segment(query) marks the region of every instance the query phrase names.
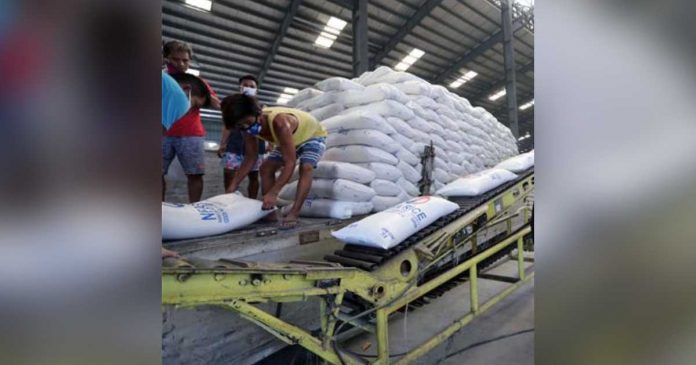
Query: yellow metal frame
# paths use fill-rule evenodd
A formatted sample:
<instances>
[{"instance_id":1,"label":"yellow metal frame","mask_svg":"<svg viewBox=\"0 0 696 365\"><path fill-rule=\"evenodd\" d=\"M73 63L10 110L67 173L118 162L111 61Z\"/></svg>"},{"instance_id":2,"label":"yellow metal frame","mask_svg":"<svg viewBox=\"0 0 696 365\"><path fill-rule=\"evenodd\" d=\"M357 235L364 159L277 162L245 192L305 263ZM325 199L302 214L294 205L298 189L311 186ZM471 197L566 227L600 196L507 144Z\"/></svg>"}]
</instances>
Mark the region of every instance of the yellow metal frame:
<instances>
[{"instance_id":1,"label":"yellow metal frame","mask_svg":"<svg viewBox=\"0 0 696 365\"><path fill-rule=\"evenodd\" d=\"M343 352L339 356L334 349L336 324L340 320L348 320L340 316L339 309L345 294L349 292L372 304L376 323L368 327L356 321L347 322L361 328L374 331L377 339L377 357L370 364L389 364L388 316L406 304L421 297L468 270L470 290L470 311L442 331L398 359L394 364L409 364L441 343L472 320L532 279L535 274L526 272L523 245L524 237L531 232L527 208L523 206L521 215L526 225L512 233L512 219L519 215L509 213L515 203L526 198L533 188L532 175L489 202L461 217L402 253L391 259L372 273L353 268L338 267L327 263L263 263L243 265L220 261L202 268L184 260L169 261L162 271L162 304L183 307L214 305L236 312L288 344L298 344L322 358L326 363L337 364L364 364L365 360ZM451 251L468 244L474 246L478 234L471 234L460 242L455 242L456 235L479 218L483 213L497 224L506 223L508 237L493 246L458 264L427 282L417 285L418 267L426 267L446 257ZM511 245L516 245L518 281L484 303L479 302L477 268L478 264ZM253 303L272 301L277 302L303 301L310 297L320 297L321 334L317 338L305 330L282 320L254 306ZM404 272L405 262L411 269ZM527 189L521 188L526 181Z\"/></svg>"}]
</instances>

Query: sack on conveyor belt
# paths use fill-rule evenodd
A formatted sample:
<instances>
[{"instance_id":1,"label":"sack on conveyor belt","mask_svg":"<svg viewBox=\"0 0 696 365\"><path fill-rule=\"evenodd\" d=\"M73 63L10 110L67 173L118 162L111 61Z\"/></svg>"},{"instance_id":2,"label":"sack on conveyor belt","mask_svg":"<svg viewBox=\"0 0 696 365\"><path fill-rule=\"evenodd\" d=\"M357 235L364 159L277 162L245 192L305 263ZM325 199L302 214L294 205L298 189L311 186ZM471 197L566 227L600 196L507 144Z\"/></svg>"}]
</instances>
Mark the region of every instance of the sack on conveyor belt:
<instances>
[{"instance_id":1,"label":"sack on conveyor belt","mask_svg":"<svg viewBox=\"0 0 696 365\"><path fill-rule=\"evenodd\" d=\"M306 199L300 211L300 216L307 217L327 217L337 219L348 219L354 216L369 214L373 208L372 202L359 202L341 201L317 198L313 199ZM290 210L291 204L285 207L283 211Z\"/></svg>"},{"instance_id":2,"label":"sack on conveyor belt","mask_svg":"<svg viewBox=\"0 0 696 365\"><path fill-rule=\"evenodd\" d=\"M331 232L332 236L344 242L353 244L386 249L396 246L407 238L429 225L439 218L457 210L460 206L441 197L425 196L412 199L353 223L337 231Z\"/></svg>"},{"instance_id":3,"label":"sack on conveyor belt","mask_svg":"<svg viewBox=\"0 0 696 365\"><path fill-rule=\"evenodd\" d=\"M530 168L534 165L534 154L531 152L512 157L496 165L495 168L504 169L516 173L521 172Z\"/></svg>"},{"instance_id":4,"label":"sack on conveyor belt","mask_svg":"<svg viewBox=\"0 0 696 365\"><path fill-rule=\"evenodd\" d=\"M314 179L309 193L307 198L322 198L342 201L363 202L370 201L376 194L374 190L368 186L343 179ZM286 200L293 200L295 199L298 180L286 185L279 194L279 198Z\"/></svg>"},{"instance_id":5,"label":"sack on conveyor belt","mask_svg":"<svg viewBox=\"0 0 696 365\"><path fill-rule=\"evenodd\" d=\"M436 195L451 196L477 196L487 192L507 182L516 179L517 175L507 170L495 168L489 169L457 179L436 191Z\"/></svg>"},{"instance_id":6,"label":"sack on conveyor belt","mask_svg":"<svg viewBox=\"0 0 696 365\"><path fill-rule=\"evenodd\" d=\"M191 204L182 204L162 203L162 236L163 240L186 239L202 237L220 234L244 227L255 222L269 213L273 210L262 210L262 201L247 198L239 193L230 193L216 196L206 200Z\"/></svg>"}]
</instances>

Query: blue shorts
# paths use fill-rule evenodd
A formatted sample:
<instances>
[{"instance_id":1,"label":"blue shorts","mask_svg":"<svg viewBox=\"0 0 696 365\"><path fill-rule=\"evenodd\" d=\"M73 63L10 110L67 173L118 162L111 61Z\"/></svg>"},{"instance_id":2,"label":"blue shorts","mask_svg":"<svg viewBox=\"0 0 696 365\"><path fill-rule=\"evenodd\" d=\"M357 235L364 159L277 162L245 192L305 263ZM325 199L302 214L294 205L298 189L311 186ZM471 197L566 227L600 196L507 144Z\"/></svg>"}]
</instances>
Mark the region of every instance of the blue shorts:
<instances>
[{"instance_id":1,"label":"blue shorts","mask_svg":"<svg viewBox=\"0 0 696 365\"><path fill-rule=\"evenodd\" d=\"M162 140L163 170L161 174L166 175L169 167L174 158L177 157L186 175L202 175L205 171L205 160L204 137L193 136L191 137L173 137L165 136Z\"/></svg>"},{"instance_id":2,"label":"blue shorts","mask_svg":"<svg viewBox=\"0 0 696 365\"><path fill-rule=\"evenodd\" d=\"M244 155L226 152L223 156L221 163L223 168L229 170L237 170L240 168L244 158ZM264 158L264 155L259 155L251 170L252 172L259 171L260 166Z\"/></svg>"},{"instance_id":3,"label":"blue shorts","mask_svg":"<svg viewBox=\"0 0 696 365\"><path fill-rule=\"evenodd\" d=\"M325 137L313 137L296 147L296 156L300 163L300 164L305 163L311 164L315 169L318 163L321 159L326 149ZM268 154L267 159L283 162L283 156L278 146Z\"/></svg>"}]
</instances>

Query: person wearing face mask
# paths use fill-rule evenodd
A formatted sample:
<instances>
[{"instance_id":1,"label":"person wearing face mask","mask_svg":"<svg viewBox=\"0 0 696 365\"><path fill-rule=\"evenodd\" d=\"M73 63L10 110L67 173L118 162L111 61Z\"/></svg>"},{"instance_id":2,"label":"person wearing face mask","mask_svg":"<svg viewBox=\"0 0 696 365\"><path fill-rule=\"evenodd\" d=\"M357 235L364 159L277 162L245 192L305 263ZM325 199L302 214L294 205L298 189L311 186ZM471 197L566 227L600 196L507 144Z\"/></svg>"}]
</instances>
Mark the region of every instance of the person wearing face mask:
<instances>
[{"instance_id":1,"label":"person wearing face mask","mask_svg":"<svg viewBox=\"0 0 696 365\"><path fill-rule=\"evenodd\" d=\"M189 201L192 203L200 200L203 192L203 176L205 172L205 152L204 148L205 138L205 130L202 123L200 113L200 106L192 105L188 112L176 121L166 132L162 142L163 154L173 151L181 163L187 179ZM178 41L169 41L163 45L163 56L168 74L173 77L180 75L187 75L192 55L192 50L189 44ZM215 92L205 80L197 78L201 83L194 82L198 85L203 84L209 99L206 108L220 109L220 102ZM167 161L167 157L163 156L163 166L168 166L171 161ZM163 193L166 188L164 180L165 168L162 175Z\"/></svg>"},{"instance_id":2,"label":"person wearing face mask","mask_svg":"<svg viewBox=\"0 0 696 365\"><path fill-rule=\"evenodd\" d=\"M222 158L224 187L227 191L242 163L245 154L244 141L242 133L238 128L232 129L223 126L222 136L218 152L218 156ZM266 151L266 143L262 140L258 140L258 157L256 161L248 175L248 197L253 198L257 198L259 187L259 169L263 159L263 155ZM257 92L257 81L255 77L251 75L245 75L239 79L240 93L250 96L256 96Z\"/></svg>"},{"instance_id":3,"label":"person wearing face mask","mask_svg":"<svg viewBox=\"0 0 696 365\"><path fill-rule=\"evenodd\" d=\"M289 182L297 163L299 162L299 179L294 204L282 220L281 228L292 228L296 226L300 210L311 188L313 172L324 153L326 146L327 131L311 114L297 109L280 107L261 108L255 97L242 94L235 94L222 100L223 121L228 128L240 128L243 132L246 153L242 164L226 192L230 193L237 190L240 183L256 162L258 145L256 140L263 140L277 146L269 154L260 167L263 199L263 209L272 209L276 206L279 192ZM276 179L276 173L281 170L280 174Z\"/></svg>"}]
</instances>

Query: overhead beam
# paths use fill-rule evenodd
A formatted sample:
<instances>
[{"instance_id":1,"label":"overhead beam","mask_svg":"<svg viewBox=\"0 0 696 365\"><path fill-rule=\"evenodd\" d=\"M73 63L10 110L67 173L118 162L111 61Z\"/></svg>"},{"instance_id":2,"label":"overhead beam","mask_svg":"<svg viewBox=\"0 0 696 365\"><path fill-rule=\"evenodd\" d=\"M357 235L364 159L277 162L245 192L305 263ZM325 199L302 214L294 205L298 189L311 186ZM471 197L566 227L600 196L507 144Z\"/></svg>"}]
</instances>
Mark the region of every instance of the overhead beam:
<instances>
[{"instance_id":1,"label":"overhead beam","mask_svg":"<svg viewBox=\"0 0 696 365\"><path fill-rule=\"evenodd\" d=\"M302 0L292 0L279 29L278 34L274 40L270 50L259 72L258 79L258 83L263 85L263 81L266 76L281 43L287 33L291 23L297 12Z\"/></svg>"},{"instance_id":2,"label":"overhead beam","mask_svg":"<svg viewBox=\"0 0 696 365\"><path fill-rule=\"evenodd\" d=\"M351 0L328 0L328 2L330 2L350 10L354 10L355 6L355 2Z\"/></svg>"},{"instance_id":3,"label":"overhead beam","mask_svg":"<svg viewBox=\"0 0 696 365\"><path fill-rule=\"evenodd\" d=\"M469 51L449 66L431 82L435 84L441 84L448 76L457 72L468 63L482 55L488 50L497 44L503 41L503 31L499 30L477 46ZM516 19L512 24L512 34L524 27L524 22L520 19Z\"/></svg>"},{"instance_id":4,"label":"overhead beam","mask_svg":"<svg viewBox=\"0 0 696 365\"><path fill-rule=\"evenodd\" d=\"M512 0L501 0L501 22L503 34L503 46L506 86L505 85L508 121L508 125L515 139L519 137L518 114L516 75L516 69L514 49L514 35L512 21Z\"/></svg>"},{"instance_id":5,"label":"overhead beam","mask_svg":"<svg viewBox=\"0 0 696 365\"><path fill-rule=\"evenodd\" d=\"M498 90L506 86L506 79L502 78L488 87L482 92L468 99L473 104L479 102ZM527 72L533 69L534 65L534 61L532 61L525 65L519 67L516 71L518 77Z\"/></svg>"},{"instance_id":6,"label":"overhead beam","mask_svg":"<svg viewBox=\"0 0 696 365\"><path fill-rule=\"evenodd\" d=\"M426 2L418 8L418 9L399 30L389 41L372 59L370 63L370 69L372 69L384 59L416 26L418 26L423 19L432 12L432 10L439 6L442 0L426 0Z\"/></svg>"},{"instance_id":7,"label":"overhead beam","mask_svg":"<svg viewBox=\"0 0 696 365\"><path fill-rule=\"evenodd\" d=\"M368 4L368 0L355 0L355 6L352 11L353 53L353 77L356 77L369 70L368 26L368 13L367 8Z\"/></svg>"}]
</instances>

